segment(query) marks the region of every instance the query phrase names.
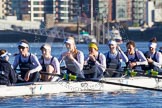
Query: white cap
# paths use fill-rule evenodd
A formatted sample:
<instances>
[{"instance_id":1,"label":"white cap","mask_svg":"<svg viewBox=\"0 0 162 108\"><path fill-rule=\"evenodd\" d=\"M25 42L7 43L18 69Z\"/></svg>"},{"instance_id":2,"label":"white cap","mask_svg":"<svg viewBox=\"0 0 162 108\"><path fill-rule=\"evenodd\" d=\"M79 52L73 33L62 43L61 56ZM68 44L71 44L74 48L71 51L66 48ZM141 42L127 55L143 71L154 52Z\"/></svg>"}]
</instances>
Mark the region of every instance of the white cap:
<instances>
[{"instance_id":1,"label":"white cap","mask_svg":"<svg viewBox=\"0 0 162 108\"><path fill-rule=\"evenodd\" d=\"M113 45L117 45L117 42L113 40L109 40L111 41L108 41L108 45L113 44Z\"/></svg>"},{"instance_id":2,"label":"white cap","mask_svg":"<svg viewBox=\"0 0 162 108\"><path fill-rule=\"evenodd\" d=\"M51 45L50 45L46 43L42 45L40 49L42 50L43 47L45 49L51 51Z\"/></svg>"},{"instance_id":3,"label":"white cap","mask_svg":"<svg viewBox=\"0 0 162 108\"><path fill-rule=\"evenodd\" d=\"M74 44L75 42L73 37L68 37L65 41L65 43Z\"/></svg>"},{"instance_id":4,"label":"white cap","mask_svg":"<svg viewBox=\"0 0 162 108\"><path fill-rule=\"evenodd\" d=\"M24 42L21 42L17 45L20 46L29 48L29 45L28 44Z\"/></svg>"},{"instance_id":5,"label":"white cap","mask_svg":"<svg viewBox=\"0 0 162 108\"><path fill-rule=\"evenodd\" d=\"M158 43L152 42L150 42L148 46L154 48L156 48L157 44Z\"/></svg>"},{"instance_id":6,"label":"white cap","mask_svg":"<svg viewBox=\"0 0 162 108\"><path fill-rule=\"evenodd\" d=\"M0 55L0 57L4 57L12 55L10 54L12 53L5 52L4 54Z\"/></svg>"}]
</instances>

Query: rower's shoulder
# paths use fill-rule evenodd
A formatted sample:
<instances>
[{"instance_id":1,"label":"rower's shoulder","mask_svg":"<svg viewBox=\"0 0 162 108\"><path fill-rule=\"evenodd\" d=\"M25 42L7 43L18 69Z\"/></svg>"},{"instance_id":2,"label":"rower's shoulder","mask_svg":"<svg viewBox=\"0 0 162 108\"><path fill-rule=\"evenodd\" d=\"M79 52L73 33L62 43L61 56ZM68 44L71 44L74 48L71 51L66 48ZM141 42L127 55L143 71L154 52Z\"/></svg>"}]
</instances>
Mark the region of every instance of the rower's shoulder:
<instances>
[{"instance_id":1,"label":"rower's shoulder","mask_svg":"<svg viewBox=\"0 0 162 108\"><path fill-rule=\"evenodd\" d=\"M31 53L30 53L32 57L37 57L35 54Z\"/></svg>"},{"instance_id":2,"label":"rower's shoulder","mask_svg":"<svg viewBox=\"0 0 162 108\"><path fill-rule=\"evenodd\" d=\"M77 53L80 54L84 54L83 51L80 50L79 49Z\"/></svg>"},{"instance_id":3,"label":"rower's shoulder","mask_svg":"<svg viewBox=\"0 0 162 108\"><path fill-rule=\"evenodd\" d=\"M16 53L14 54L15 58L19 58L20 57L20 53Z\"/></svg>"},{"instance_id":4,"label":"rower's shoulder","mask_svg":"<svg viewBox=\"0 0 162 108\"><path fill-rule=\"evenodd\" d=\"M104 56L104 58L107 54L108 53L103 53L99 52L100 56Z\"/></svg>"},{"instance_id":5,"label":"rower's shoulder","mask_svg":"<svg viewBox=\"0 0 162 108\"><path fill-rule=\"evenodd\" d=\"M147 53L147 51L143 52L145 51L137 50L136 53L139 54L143 54Z\"/></svg>"},{"instance_id":6,"label":"rower's shoulder","mask_svg":"<svg viewBox=\"0 0 162 108\"><path fill-rule=\"evenodd\" d=\"M158 51L157 50L157 55L160 56L162 56L162 53Z\"/></svg>"},{"instance_id":7,"label":"rower's shoulder","mask_svg":"<svg viewBox=\"0 0 162 108\"><path fill-rule=\"evenodd\" d=\"M54 56L52 57L55 62L57 60L58 62L58 58Z\"/></svg>"}]
</instances>

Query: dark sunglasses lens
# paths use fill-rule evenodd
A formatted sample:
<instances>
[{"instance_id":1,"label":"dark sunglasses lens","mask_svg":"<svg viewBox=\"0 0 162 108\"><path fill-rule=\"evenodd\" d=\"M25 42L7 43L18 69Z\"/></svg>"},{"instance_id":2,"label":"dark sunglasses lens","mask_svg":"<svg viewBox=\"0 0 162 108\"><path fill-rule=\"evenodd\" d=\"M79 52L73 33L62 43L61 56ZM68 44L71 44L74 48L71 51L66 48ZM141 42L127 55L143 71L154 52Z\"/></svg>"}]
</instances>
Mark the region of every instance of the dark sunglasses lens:
<instances>
[{"instance_id":1,"label":"dark sunglasses lens","mask_svg":"<svg viewBox=\"0 0 162 108\"><path fill-rule=\"evenodd\" d=\"M21 49L25 49L25 47L20 46L17 48Z\"/></svg>"}]
</instances>

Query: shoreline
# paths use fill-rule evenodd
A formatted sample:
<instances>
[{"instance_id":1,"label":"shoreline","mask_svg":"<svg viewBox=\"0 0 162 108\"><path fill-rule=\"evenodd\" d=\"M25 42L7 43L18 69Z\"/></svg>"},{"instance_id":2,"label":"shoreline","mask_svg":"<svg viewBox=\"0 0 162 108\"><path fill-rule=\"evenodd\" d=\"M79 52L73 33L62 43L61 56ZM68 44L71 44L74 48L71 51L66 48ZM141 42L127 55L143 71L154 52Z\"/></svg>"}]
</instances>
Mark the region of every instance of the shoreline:
<instances>
[{"instance_id":1,"label":"shoreline","mask_svg":"<svg viewBox=\"0 0 162 108\"><path fill-rule=\"evenodd\" d=\"M0 30L0 42L3 43L13 43L18 42L22 39L26 39L27 41L35 43L42 42L64 42L65 39L60 37L56 37L41 35L32 34L28 33L15 31L7 30ZM132 40L136 42L148 42L151 38L156 37L158 42L162 42L162 28L150 28L152 29L147 29L143 31L137 30L132 30L126 31L125 36L124 36L121 34L123 38L123 41Z\"/></svg>"}]
</instances>

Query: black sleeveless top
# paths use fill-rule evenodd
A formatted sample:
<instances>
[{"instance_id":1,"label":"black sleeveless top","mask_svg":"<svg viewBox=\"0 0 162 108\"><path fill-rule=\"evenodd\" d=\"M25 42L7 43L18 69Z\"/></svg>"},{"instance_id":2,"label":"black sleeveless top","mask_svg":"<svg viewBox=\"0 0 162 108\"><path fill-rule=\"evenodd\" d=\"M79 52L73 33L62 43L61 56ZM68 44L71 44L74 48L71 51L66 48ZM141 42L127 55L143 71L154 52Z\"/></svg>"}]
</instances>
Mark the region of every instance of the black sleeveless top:
<instances>
[{"instance_id":1,"label":"black sleeveless top","mask_svg":"<svg viewBox=\"0 0 162 108\"><path fill-rule=\"evenodd\" d=\"M91 68L95 65L95 61L90 60L89 59L87 63L89 67L90 68ZM99 51L96 61L98 61L100 63L102 62L99 60L100 54L100 53Z\"/></svg>"},{"instance_id":2,"label":"black sleeveless top","mask_svg":"<svg viewBox=\"0 0 162 108\"><path fill-rule=\"evenodd\" d=\"M153 61L157 62L156 56L157 54L157 50L155 53L153 57L152 58L150 54L148 50L145 54L146 58L147 58L151 57ZM148 70L149 70L153 69L158 71L159 67L155 66L151 63L149 63L149 65L147 69Z\"/></svg>"},{"instance_id":3,"label":"black sleeveless top","mask_svg":"<svg viewBox=\"0 0 162 108\"><path fill-rule=\"evenodd\" d=\"M128 64L132 62L135 62L140 61L140 60L137 55L137 52L139 51L135 51L135 57L128 60L128 63L127 61L126 65L128 68ZM146 66L144 65L137 65L139 66L134 66L133 69L141 68L143 70L147 69L146 68ZM128 53L126 52L127 57L128 57Z\"/></svg>"},{"instance_id":4,"label":"black sleeveless top","mask_svg":"<svg viewBox=\"0 0 162 108\"><path fill-rule=\"evenodd\" d=\"M109 57L110 53L108 51L106 58L106 66L107 68L118 69L121 67L121 63L119 59L120 59L119 56L119 51L117 54L116 58L113 59Z\"/></svg>"},{"instance_id":5,"label":"black sleeveless top","mask_svg":"<svg viewBox=\"0 0 162 108\"><path fill-rule=\"evenodd\" d=\"M46 67L43 56L41 56L42 61L43 61L41 65L42 67L42 71L46 72L46 70L47 72ZM52 65L52 62L54 58L53 56L50 61L50 64L48 65Z\"/></svg>"},{"instance_id":6,"label":"black sleeveless top","mask_svg":"<svg viewBox=\"0 0 162 108\"><path fill-rule=\"evenodd\" d=\"M31 61L31 52L30 54L27 62L22 62L21 57L20 55L19 58L19 65L21 73L20 73L22 78L24 79L24 78L26 74L29 70L33 69L33 65Z\"/></svg>"}]
</instances>

